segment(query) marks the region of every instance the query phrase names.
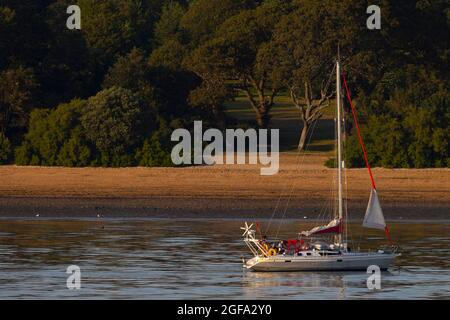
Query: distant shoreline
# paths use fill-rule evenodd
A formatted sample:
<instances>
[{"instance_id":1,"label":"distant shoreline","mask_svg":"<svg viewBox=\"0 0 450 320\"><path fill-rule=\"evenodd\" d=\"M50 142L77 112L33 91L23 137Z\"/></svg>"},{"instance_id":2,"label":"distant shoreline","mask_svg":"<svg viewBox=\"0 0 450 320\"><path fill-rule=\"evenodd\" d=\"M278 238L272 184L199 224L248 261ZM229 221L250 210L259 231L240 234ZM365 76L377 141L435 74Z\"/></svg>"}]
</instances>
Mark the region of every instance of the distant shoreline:
<instances>
[{"instance_id":1,"label":"distant shoreline","mask_svg":"<svg viewBox=\"0 0 450 320\"><path fill-rule=\"evenodd\" d=\"M47 197L0 197L0 217L19 218L32 218L38 216L42 218L94 218L98 216L106 218L196 218L202 219L207 218L217 219L228 218L271 219L278 199L266 199L262 200L250 199L236 201L232 199L192 199L170 198L149 199L141 198L69 198ZM387 220L395 221L410 220L441 220L450 219L450 204L422 203L418 204L406 203L394 203L386 202L382 206ZM296 201L291 202L283 217L290 219L307 219L314 220L321 214L331 213L325 209L321 203ZM349 213L351 221L363 218L366 204L361 202L349 203ZM273 218L282 218L285 210L285 205L280 205Z\"/></svg>"},{"instance_id":2,"label":"distant shoreline","mask_svg":"<svg viewBox=\"0 0 450 320\"><path fill-rule=\"evenodd\" d=\"M261 176L259 165L223 165L177 168L79 168L0 166L0 217L31 217L66 218L72 217L95 218L98 214L102 217L139 218L239 218L270 219L276 207L275 218L281 218L286 211L285 218L315 218L331 214L335 200L335 171L322 166L328 156L317 154L306 155L297 166L296 154L281 153L280 172L273 176ZM373 170L382 207L387 220L419 219L424 220L450 219L450 194L449 189L450 169L393 169L375 168ZM348 178L347 193L350 219L360 219L364 215L370 192L370 182L366 169L352 169L345 172Z\"/></svg>"}]
</instances>

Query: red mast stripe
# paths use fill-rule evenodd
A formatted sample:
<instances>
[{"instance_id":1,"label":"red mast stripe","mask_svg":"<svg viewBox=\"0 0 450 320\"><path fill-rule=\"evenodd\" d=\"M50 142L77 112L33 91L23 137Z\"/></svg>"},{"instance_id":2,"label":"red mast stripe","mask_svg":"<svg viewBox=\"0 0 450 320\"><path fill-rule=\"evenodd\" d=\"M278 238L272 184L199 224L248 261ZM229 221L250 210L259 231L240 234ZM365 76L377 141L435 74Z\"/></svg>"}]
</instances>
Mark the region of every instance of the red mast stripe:
<instances>
[{"instance_id":1,"label":"red mast stripe","mask_svg":"<svg viewBox=\"0 0 450 320\"><path fill-rule=\"evenodd\" d=\"M360 142L363 152L366 165L367 168L370 176L372 187L376 192L376 188L373 176L370 165L368 159L365 147L360 129L357 119L356 112L356 110L353 104L348 87L346 82L345 75L342 73L343 82L346 90L347 97L351 107L354 121L356 126ZM392 241L390 236L388 227L386 225L385 229L385 233L387 237L389 242L392 243Z\"/></svg>"},{"instance_id":2,"label":"red mast stripe","mask_svg":"<svg viewBox=\"0 0 450 320\"><path fill-rule=\"evenodd\" d=\"M347 97L349 101L351 107L354 120L357 130L360 142L363 152L366 165L367 168L370 176L372 187L375 191L377 189L376 188L373 176L370 165L368 159L365 147L361 133L359 125L357 120L356 111L351 99L349 90L346 81L345 76L342 72L342 76L344 84L346 91Z\"/></svg>"}]
</instances>

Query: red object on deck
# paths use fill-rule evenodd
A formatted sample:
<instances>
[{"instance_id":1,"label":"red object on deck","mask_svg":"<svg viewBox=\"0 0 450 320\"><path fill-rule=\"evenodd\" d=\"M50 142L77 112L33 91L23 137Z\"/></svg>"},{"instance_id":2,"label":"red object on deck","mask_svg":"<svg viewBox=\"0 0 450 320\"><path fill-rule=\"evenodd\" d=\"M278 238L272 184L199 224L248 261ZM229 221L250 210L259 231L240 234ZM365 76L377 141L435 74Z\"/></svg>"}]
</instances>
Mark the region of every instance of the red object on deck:
<instances>
[{"instance_id":1,"label":"red object on deck","mask_svg":"<svg viewBox=\"0 0 450 320\"><path fill-rule=\"evenodd\" d=\"M256 222L256 228L260 236L260 239L263 239L262 232L261 234L260 226L259 222Z\"/></svg>"},{"instance_id":2,"label":"red object on deck","mask_svg":"<svg viewBox=\"0 0 450 320\"><path fill-rule=\"evenodd\" d=\"M304 244L304 240L300 240L292 239L290 240L286 240L285 243L287 247L288 250L291 250L291 245L297 254L302 248Z\"/></svg>"},{"instance_id":3,"label":"red object on deck","mask_svg":"<svg viewBox=\"0 0 450 320\"><path fill-rule=\"evenodd\" d=\"M388 227L386 225L385 229L385 233L390 243L391 242L392 243L391 237L390 236Z\"/></svg>"}]
</instances>

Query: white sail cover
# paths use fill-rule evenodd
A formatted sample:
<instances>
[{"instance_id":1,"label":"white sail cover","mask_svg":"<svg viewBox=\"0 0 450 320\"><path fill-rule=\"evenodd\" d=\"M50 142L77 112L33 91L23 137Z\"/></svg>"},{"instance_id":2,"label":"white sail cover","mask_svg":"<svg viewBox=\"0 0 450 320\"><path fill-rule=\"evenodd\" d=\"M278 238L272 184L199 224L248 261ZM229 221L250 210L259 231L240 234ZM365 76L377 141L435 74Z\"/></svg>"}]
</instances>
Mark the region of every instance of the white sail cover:
<instances>
[{"instance_id":1,"label":"white sail cover","mask_svg":"<svg viewBox=\"0 0 450 320\"><path fill-rule=\"evenodd\" d=\"M385 230L386 226L384 217L378 198L376 190L372 189L368 205L363 223L363 226L367 228L371 228Z\"/></svg>"}]
</instances>

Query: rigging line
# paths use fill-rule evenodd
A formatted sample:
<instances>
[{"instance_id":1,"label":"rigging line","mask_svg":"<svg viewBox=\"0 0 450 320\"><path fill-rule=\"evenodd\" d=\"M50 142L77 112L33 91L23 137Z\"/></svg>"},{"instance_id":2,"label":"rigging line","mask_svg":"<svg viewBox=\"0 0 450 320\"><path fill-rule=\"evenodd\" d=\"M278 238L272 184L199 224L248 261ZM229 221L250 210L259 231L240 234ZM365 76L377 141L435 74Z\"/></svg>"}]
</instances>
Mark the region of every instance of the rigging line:
<instances>
[{"instance_id":1,"label":"rigging line","mask_svg":"<svg viewBox=\"0 0 450 320\"><path fill-rule=\"evenodd\" d=\"M281 192L277 202L265 231L265 234L267 234L270 228L272 221L274 218L279 207L282 198L286 190L288 185L286 184L283 188L282 192ZM335 63L332 68L327 81L324 92L326 96L336 67L336 63ZM296 166L298 169L299 165L300 158L301 152L301 150L297 150ZM303 160L302 158L302 162L303 164Z\"/></svg>"},{"instance_id":2,"label":"rigging line","mask_svg":"<svg viewBox=\"0 0 450 320\"><path fill-rule=\"evenodd\" d=\"M331 83L332 77L333 79L334 72L336 68L336 63L337 65L336 61L329 75L325 89L325 97L328 91L328 89Z\"/></svg>"},{"instance_id":3,"label":"rigging line","mask_svg":"<svg viewBox=\"0 0 450 320\"><path fill-rule=\"evenodd\" d=\"M330 190L331 197L329 201L330 209L330 215L329 219L331 220L335 219L335 218L337 214L337 201L338 203L337 192L338 187L337 184L337 171L333 169L332 174L332 178L330 186L331 192ZM334 146L333 150L334 162L337 166L337 155L338 150L337 131L337 118L336 111L337 110L333 109L333 123L334 131L333 129L334 139ZM333 166L334 169L336 166Z\"/></svg>"},{"instance_id":4,"label":"rigging line","mask_svg":"<svg viewBox=\"0 0 450 320\"><path fill-rule=\"evenodd\" d=\"M321 206L317 220L318 224L326 222L327 217L326 216L327 208L331 208L330 213L333 209L333 200L327 201ZM333 78L334 72L336 65L336 61L330 72L327 83L326 83L324 92L325 96L327 95L329 86L330 86L332 78ZM292 196L293 189L295 182L294 182L286 205L281 219L283 219L285 216L289 207L289 203ZM309 136L309 139L307 143L306 152L308 150L309 144L312 139L314 131L319 119L315 119L314 125ZM330 186L332 199L333 199L333 181ZM281 220L277 232L277 238L281 225Z\"/></svg>"},{"instance_id":5,"label":"rigging line","mask_svg":"<svg viewBox=\"0 0 450 320\"><path fill-rule=\"evenodd\" d=\"M333 204L332 201L334 194L333 186L331 185L329 188L330 199L327 200L329 201L326 201L322 208L322 215L321 215L319 220L323 221L323 222L327 220L328 219L327 214L327 212L332 212L333 208Z\"/></svg>"},{"instance_id":6,"label":"rigging line","mask_svg":"<svg viewBox=\"0 0 450 320\"><path fill-rule=\"evenodd\" d=\"M332 200L330 202L327 201L322 207L319 216L318 221L326 221L326 211L330 205L331 211L333 210ZM328 90L328 89L331 83L331 81L333 77L335 68L336 68L336 62L333 66L328 78L325 88L324 93L326 97ZM331 190L331 200L334 196L333 191L333 185L334 183L332 181ZM322 215L323 212L323 217Z\"/></svg>"},{"instance_id":7,"label":"rigging line","mask_svg":"<svg viewBox=\"0 0 450 320\"><path fill-rule=\"evenodd\" d=\"M333 218L336 214L334 202L335 202L335 195L336 197L335 190L336 172L337 171L333 170L332 179L329 181L331 181L329 185L329 192L330 198L326 201L324 210L323 215L320 216L318 220L323 224L324 223L328 220L329 221L333 220ZM326 215L327 211L329 214L329 216Z\"/></svg>"},{"instance_id":8,"label":"rigging line","mask_svg":"<svg viewBox=\"0 0 450 320\"><path fill-rule=\"evenodd\" d=\"M276 213L279 207L281 200L284 196L286 189L287 191L288 185L289 184L285 184L281 193L278 199L275 207L272 214L268 224L266 228L265 234L267 234L269 230ZM301 163L303 163L304 153L303 156L301 150L297 149L296 159L296 163L295 167L297 168L297 172L300 164L300 160L302 160Z\"/></svg>"},{"instance_id":9,"label":"rigging line","mask_svg":"<svg viewBox=\"0 0 450 320\"><path fill-rule=\"evenodd\" d=\"M337 172L335 169L335 165L333 165L332 171L331 190L331 197L329 201L331 207L329 219L331 220L335 219L335 218L337 214L337 187L338 189L337 182ZM336 116L334 113L334 155L333 153L334 158L333 163L337 165L337 137L336 120Z\"/></svg>"},{"instance_id":10,"label":"rigging line","mask_svg":"<svg viewBox=\"0 0 450 320\"><path fill-rule=\"evenodd\" d=\"M348 215L348 173L346 160L345 153L346 144L347 140L346 125L347 123L345 119L345 113L344 115L344 139L343 143L344 151L344 182L345 188L344 195L345 215L345 228L344 233L346 241L348 241L348 222L349 224Z\"/></svg>"},{"instance_id":11,"label":"rigging line","mask_svg":"<svg viewBox=\"0 0 450 320\"><path fill-rule=\"evenodd\" d=\"M282 198L283 198L284 194L287 189L287 184L285 184L279 197L270 219L265 231L265 234L267 234L270 228L272 221L273 220L275 216ZM296 160L296 167L298 167L300 159L301 151L302 150L297 149Z\"/></svg>"},{"instance_id":12,"label":"rigging line","mask_svg":"<svg viewBox=\"0 0 450 320\"><path fill-rule=\"evenodd\" d=\"M286 214L293 191L296 181L297 180L293 179L290 190L288 199L279 224L275 238L278 238L278 236L281 226L282 221L284 218ZM309 147L314 132L319 119L315 119L312 127L311 132L307 140L307 141L304 153L303 154L302 161L302 165L305 158L306 154L306 153ZM298 166L297 171L299 171L299 167Z\"/></svg>"},{"instance_id":13,"label":"rigging line","mask_svg":"<svg viewBox=\"0 0 450 320\"><path fill-rule=\"evenodd\" d=\"M338 128L338 121L340 121L340 119L338 119L338 113L336 108L334 108L334 141L335 165L335 169L337 169L333 171L333 184L335 188L334 191L335 198L334 205L334 210L332 218L334 219L338 216L339 206L339 195L338 166L339 166L338 161L338 154L339 146L338 135L339 137ZM336 83L336 96L335 100L336 104L338 103L337 98L337 92L338 88ZM336 74L337 72L337 61L336 63Z\"/></svg>"},{"instance_id":14,"label":"rigging line","mask_svg":"<svg viewBox=\"0 0 450 320\"><path fill-rule=\"evenodd\" d=\"M276 212L278 209L281 199L283 196L287 188L286 184L279 198L273 212L266 229L266 235L268 231L275 216ZM330 83L336 67L336 63L335 63L331 70L328 80L325 87L325 95L327 94ZM299 165L300 160L301 150L297 150L297 157L296 162L297 170L298 172ZM307 149L312 136L312 134L311 133L306 149ZM302 164L306 153L303 153L303 157L301 158L301 162ZM313 130L311 131L314 131L315 124L316 124L318 119L316 119L314 123ZM286 212L286 210L285 209L283 215L281 219L283 219L284 216ZM292 188L290 193L292 194ZM289 197L290 198L291 194ZM278 231L277 234L278 236Z\"/></svg>"},{"instance_id":15,"label":"rigging line","mask_svg":"<svg viewBox=\"0 0 450 320\"><path fill-rule=\"evenodd\" d=\"M348 240L348 226L349 222L348 207L348 189L347 170L344 170L345 188L345 237L347 242Z\"/></svg>"},{"instance_id":16,"label":"rigging line","mask_svg":"<svg viewBox=\"0 0 450 320\"><path fill-rule=\"evenodd\" d=\"M326 219L326 214L330 206L330 202L328 201L327 201L321 206L320 211L317 220L317 221L321 223L321 224L325 222L327 218Z\"/></svg>"},{"instance_id":17,"label":"rigging line","mask_svg":"<svg viewBox=\"0 0 450 320\"><path fill-rule=\"evenodd\" d=\"M335 213L334 210L334 187L336 175L334 169L333 171L333 178L329 186L328 185L329 189L330 198L326 201L325 200L323 204L320 208L320 211L318 216L317 221L320 225L323 225L328 219L328 221L332 220L332 215L333 217ZM327 216L327 212L330 213L330 216Z\"/></svg>"},{"instance_id":18,"label":"rigging line","mask_svg":"<svg viewBox=\"0 0 450 320\"><path fill-rule=\"evenodd\" d=\"M287 203L284 209L278 226L277 231L275 238L279 238L278 237L282 222L286 214L293 191L296 182L297 181L293 180L291 186L287 201ZM303 164L312 136L313 133L318 119L316 119L313 124L312 130L310 135L307 141L305 149L303 154L301 163L297 167L297 171L298 173L300 169L299 169L302 164L303 166Z\"/></svg>"}]
</instances>

